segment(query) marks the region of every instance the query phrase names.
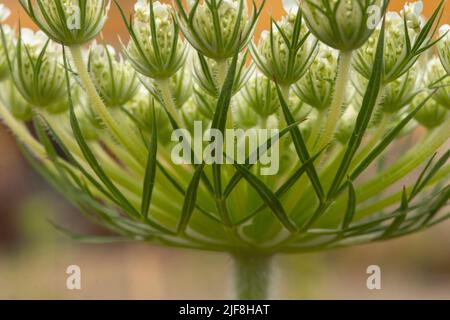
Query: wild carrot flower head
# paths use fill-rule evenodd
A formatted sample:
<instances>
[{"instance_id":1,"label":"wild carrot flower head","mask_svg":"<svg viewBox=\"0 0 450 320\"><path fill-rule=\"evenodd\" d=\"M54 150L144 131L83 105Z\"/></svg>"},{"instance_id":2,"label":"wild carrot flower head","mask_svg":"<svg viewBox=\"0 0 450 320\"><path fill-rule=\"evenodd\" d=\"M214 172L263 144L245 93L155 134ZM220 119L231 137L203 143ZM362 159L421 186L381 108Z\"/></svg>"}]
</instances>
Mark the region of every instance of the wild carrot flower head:
<instances>
[{"instance_id":1,"label":"wild carrot flower head","mask_svg":"<svg viewBox=\"0 0 450 320\"><path fill-rule=\"evenodd\" d=\"M12 75L17 88L26 100L35 107L40 107L45 108L58 103L66 97L66 89L64 71L62 64L61 56L56 45L41 31L35 33L29 29L21 29L16 48L16 52L13 63L13 70Z\"/></svg>"},{"instance_id":2,"label":"wild carrot flower head","mask_svg":"<svg viewBox=\"0 0 450 320\"><path fill-rule=\"evenodd\" d=\"M182 0L175 0L178 20L186 38L195 49L203 55L212 59L221 60L231 58L237 50L244 48L251 40L260 10L254 6L250 18L248 12L247 1L243 0L191 0L184 4Z\"/></svg>"},{"instance_id":3,"label":"wild carrot flower head","mask_svg":"<svg viewBox=\"0 0 450 320\"><path fill-rule=\"evenodd\" d=\"M269 31L264 31L261 36L258 46L252 43L252 55L259 69L269 78L275 81L281 85L290 85L296 82L305 74L312 62L317 52L317 40L311 35L304 22L301 10L292 10L278 22L273 21Z\"/></svg>"},{"instance_id":4,"label":"wild carrot flower head","mask_svg":"<svg viewBox=\"0 0 450 320\"><path fill-rule=\"evenodd\" d=\"M266 119L270 116L278 111L280 107L280 103L278 98L277 91L275 84L269 79L264 75L260 73L256 73L250 80L247 84L243 89L242 94L242 98L246 106L251 109L257 114Z\"/></svg>"},{"instance_id":5,"label":"wild carrot flower head","mask_svg":"<svg viewBox=\"0 0 450 320\"><path fill-rule=\"evenodd\" d=\"M106 105L112 107L122 106L132 98L136 93L139 85L139 81L135 72L127 61L125 61L121 55L117 55L115 50L112 46L106 45L99 45L95 42L91 47L88 62L88 67L91 75L98 90Z\"/></svg>"},{"instance_id":6,"label":"wild carrot flower head","mask_svg":"<svg viewBox=\"0 0 450 320\"><path fill-rule=\"evenodd\" d=\"M294 90L301 100L313 107L322 110L330 106L333 93L334 83L336 75L338 58L335 50L325 46L321 46L318 54L314 61L305 75L294 87Z\"/></svg>"},{"instance_id":7,"label":"wild carrot flower head","mask_svg":"<svg viewBox=\"0 0 450 320\"><path fill-rule=\"evenodd\" d=\"M333 48L343 51L349 51L357 49L362 46L376 28L384 13L385 5L383 0L299 0L309 28L314 35L321 41Z\"/></svg>"},{"instance_id":8,"label":"wild carrot flower head","mask_svg":"<svg viewBox=\"0 0 450 320\"><path fill-rule=\"evenodd\" d=\"M422 17L422 2L419 1L412 4L407 4L400 13L390 12L386 13L386 27L384 57L384 62L383 79L384 83L388 83L398 78L410 69L423 53L434 44L433 39L435 27L439 20L439 15L443 7L438 8L430 19L425 23ZM377 40L381 29L377 28L364 45L358 50L354 65L356 70L369 80L374 60Z\"/></svg>"},{"instance_id":9,"label":"wild carrot flower head","mask_svg":"<svg viewBox=\"0 0 450 320\"><path fill-rule=\"evenodd\" d=\"M135 12L134 17L130 25L127 25L131 38L126 50L126 54L134 68L140 73L148 77L156 79L167 79L174 75L182 66L186 58L187 52L187 45L179 38L179 28L177 23L173 18L173 8L169 5L160 3L159 1L143 0L138 0L135 6ZM125 15L123 20L126 22Z\"/></svg>"},{"instance_id":10,"label":"wild carrot flower head","mask_svg":"<svg viewBox=\"0 0 450 320\"><path fill-rule=\"evenodd\" d=\"M107 19L107 15L110 5L110 0L19 0L27 13L39 27L50 38L54 41L67 46L80 45L87 43L96 37L102 29Z\"/></svg>"}]
</instances>

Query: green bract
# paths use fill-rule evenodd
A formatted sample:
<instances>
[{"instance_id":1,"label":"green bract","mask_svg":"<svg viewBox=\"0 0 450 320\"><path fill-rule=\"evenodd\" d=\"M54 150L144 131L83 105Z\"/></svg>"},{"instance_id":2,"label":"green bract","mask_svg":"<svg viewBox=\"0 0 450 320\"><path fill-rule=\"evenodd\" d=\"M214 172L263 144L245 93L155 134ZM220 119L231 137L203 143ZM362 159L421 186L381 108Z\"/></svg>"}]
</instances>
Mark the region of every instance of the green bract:
<instances>
[{"instance_id":1,"label":"green bract","mask_svg":"<svg viewBox=\"0 0 450 320\"><path fill-rule=\"evenodd\" d=\"M317 52L317 41L311 35L303 21L301 10L291 11L291 12L278 23L272 21L270 31L265 31L261 34L261 38L258 45L253 44L251 45L253 57L259 69L269 78L275 81L281 85L290 85L295 83L305 74L313 60Z\"/></svg>"},{"instance_id":2,"label":"green bract","mask_svg":"<svg viewBox=\"0 0 450 320\"><path fill-rule=\"evenodd\" d=\"M377 26L383 14L387 2L382 0L300 0L301 9L303 10L305 18L312 33L321 41L333 48L343 51L351 51L359 48L365 43Z\"/></svg>"},{"instance_id":3,"label":"green bract","mask_svg":"<svg viewBox=\"0 0 450 320\"><path fill-rule=\"evenodd\" d=\"M116 53L112 46L100 45L94 43L89 53L88 68L99 93L106 105L110 107L115 107L122 106L136 95L139 85L139 81L135 72L127 61L124 60L120 54L117 58Z\"/></svg>"},{"instance_id":4,"label":"green bract","mask_svg":"<svg viewBox=\"0 0 450 320\"><path fill-rule=\"evenodd\" d=\"M64 74L64 70L61 64L60 54L55 46L46 36L43 32L39 31L36 33L29 29L21 29L12 66L12 74L16 87L27 101L35 107L46 108L50 108L52 105L60 103L66 96L66 88Z\"/></svg>"},{"instance_id":5,"label":"green bract","mask_svg":"<svg viewBox=\"0 0 450 320\"><path fill-rule=\"evenodd\" d=\"M106 21L110 4L110 0L18 0L28 14L43 32L54 41L67 46L81 45L87 43L98 35L102 29Z\"/></svg>"},{"instance_id":6,"label":"green bract","mask_svg":"<svg viewBox=\"0 0 450 320\"><path fill-rule=\"evenodd\" d=\"M133 67L140 73L148 77L155 79L167 79L173 76L182 66L185 61L188 52L186 44L179 38L179 27L177 22L173 18L172 8L166 4L162 4L158 1L140 0L135 4L135 14L129 25L122 11L123 17L131 36L130 41L125 52Z\"/></svg>"},{"instance_id":7,"label":"green bract","mask_svg":"<svg viewBox=\"0 0 450 320\"><path fill-rule=\"evenodd\" d=\"M248 16L247 4L245 0L192 0L185 6L182 0L174 0L177 10L177 17L183 32L186 38L195 49L204 56L217 60L223 60L233 57L236 51L240 51L251 41L258 17L262 9L263 5L258 9L254 4L252 10L252 16Z\"/></svg>"}]
</instances>

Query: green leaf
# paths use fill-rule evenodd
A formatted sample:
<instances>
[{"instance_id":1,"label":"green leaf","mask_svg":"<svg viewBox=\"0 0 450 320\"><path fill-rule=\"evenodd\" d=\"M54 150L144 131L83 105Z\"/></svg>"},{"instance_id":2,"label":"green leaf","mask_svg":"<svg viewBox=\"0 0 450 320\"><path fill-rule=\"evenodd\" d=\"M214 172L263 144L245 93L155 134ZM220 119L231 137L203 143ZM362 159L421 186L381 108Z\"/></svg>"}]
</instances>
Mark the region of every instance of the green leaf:
<instances>
[{"instance_id":1,"label":"green leaf","mask_svg":"<svg viewBox=\"0 0 450 320\"><path fill-rule=\"evenodd\" d=\"M177 228L177 233L179 234L183 233L186 229L188 225L194 210L196 206L197 192L202 173L204 168L204 164L200 164L196 169L193 177L190 183L185 196L181 217L180 221Z\"/></svg>"},{"instance_id":2,"label":"green leaf","mask_svg":"<svg viewBox=\"0 0 450 320\"><path fill-rule=\"evenodd\" d=\"M155 183L157 163L157 149L158 145L157 138L157 129L156 118L155 105L153 100L152 106L151 125L152 128L151 139L148 150L149 149L146 169L143 186L143 192L141 210L141 215L144 217L148 217L154 187Z\"/></svg>"},{"instance_id":3,"label":"green leaf","mask_svg":"<svg viewBox=\"0 0 450 320\"><path fill-rule=\"evenodd\" d=\"M344 157L336 174L327 196L328 199L332 199L336 194L340 187L342 182L345 177L350 166L353 158L361 144L373 114L374 110L377 105L379 98L382 93L381 87L383 70L384 52L385 20L383 20L383 24L378 41L374 64L372 72L362 104L360 111L357 118L355 128L348 144Z\"/></svg>"}]
</instances>

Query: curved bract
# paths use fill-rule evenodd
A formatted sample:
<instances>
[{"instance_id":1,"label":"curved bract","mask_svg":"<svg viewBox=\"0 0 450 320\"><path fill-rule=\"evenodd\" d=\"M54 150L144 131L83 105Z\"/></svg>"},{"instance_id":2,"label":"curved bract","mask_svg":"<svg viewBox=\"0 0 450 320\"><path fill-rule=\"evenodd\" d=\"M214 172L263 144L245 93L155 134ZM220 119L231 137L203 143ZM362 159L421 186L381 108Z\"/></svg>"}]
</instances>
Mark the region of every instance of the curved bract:
<instances>
[{"instance_id":1,"label":"curved bract","mask_svg":"<svg viewBox=\"0 0 450 320\"><path fill-rule=\"evenodd\" d=\"M9 58L11 70L0 85L8 91L0 93L0 118L23 145L25 154L37 170L88 216L123 238L162 245L232 253L241 257L316 251L391 239L429 228L448 218L450 153L442 149L450 137L448 83L450 42L446 33L442 39L433 34L443 5L425 23L408 5L399 16L389 15L380 26L367 27L369 5L383 6L383 1L338 0L328 1L305 0L300 2L301 12L294 6L278 23L273 22L258 44L248 48L260 10L254 3L253 16L248 16L246 1L228 0L189 1L190 6L180 0L171 5L139 0L126 26L131 38L122 55L107 45L94 44L86 51L79 46L98 35L106 18L107 1L20 1L40 27L42 32L22 31ZM81 6L83 28L69 33L60 20L74 3ZM222 136L236 143L232 148L211 150L211 143ZM438 42L440 59L424 52ZM383 159L390 151L401 148L398 156L387 163ZM242 146L246 153L240 158L232 155ZM35 135L26 125L32 114ZM347 51L359 49L355 61ZM227 162L211 161L223 154ZM185 149L179 141L194 142ZM336 83L343 79L353 79L347 83Z\"/></svg>"}]
</instances>

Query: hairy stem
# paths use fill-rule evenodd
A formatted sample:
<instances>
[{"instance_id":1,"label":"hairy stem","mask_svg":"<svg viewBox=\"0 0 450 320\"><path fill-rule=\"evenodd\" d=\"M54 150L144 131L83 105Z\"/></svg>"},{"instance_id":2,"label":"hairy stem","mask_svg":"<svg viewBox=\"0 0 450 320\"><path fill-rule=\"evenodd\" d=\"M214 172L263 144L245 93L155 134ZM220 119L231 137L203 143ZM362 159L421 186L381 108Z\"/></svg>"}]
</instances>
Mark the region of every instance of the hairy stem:
<instances>
[{"instance_id":1,"label":"hairy stem","mask_svg":"<svg viewBox=\"0 0 450 320\"><path fill-rule=\"evenodd\" d=\"M320 150L330 143L333 139L337 123L342 113L342 108L345 100L345 96L350 76L352 57L352 51L347 52L341 52L340 54L335 86L334 91L333 99L331 103L326 124L325 125L323 133L320 138L317 144L317 150Z\"/></svg>"},{"instance_id":2,"label":"hairy stem","mask_svg":"<svg viewBox=\"0 0 450 320\"><path fill-rule=\"evenodd\" d=\"M272 256L268 255L250 254L248 252L235 254L233 256L235 267L234 281L236 298L240 300L260 300L267 299L269 295L269 289L271 274L271 268Z\"/></svg>"},{"instance_id":3,"label":"hairy stem","mask_svg":"<svg viewBox=\"0 0 450 320\"><path fill-rule=\"evenodd\" d=\"M183 125L184 121L182 120L175 104L175 102L172 95L170 87L170 80L168 79L162 79L157 81L157 85L162 97L164 105L167 111L179 126Z\"/></svg>"},{"instance_id":4,"label":"hairy stem","mask_svg":"<svg viewBox=\"0 0 450 320\"><path fill-rule=\"evenodd\" d=\"M147 155L146 154L145 147L141 141L134 132L132 128L124 128L124 124L119 125L109 112L106 106L99 95L86 67L83 60L80 46L72 46L70 49L74 64L78 72L79 77L96 112L105 125L114 137L116 139L141 163L145 163Z\"/></svg>"}]
</instances>

